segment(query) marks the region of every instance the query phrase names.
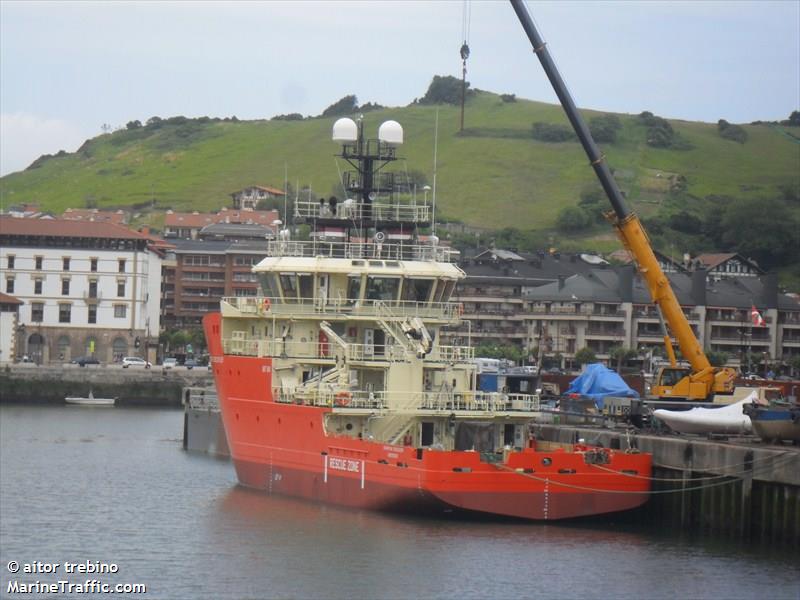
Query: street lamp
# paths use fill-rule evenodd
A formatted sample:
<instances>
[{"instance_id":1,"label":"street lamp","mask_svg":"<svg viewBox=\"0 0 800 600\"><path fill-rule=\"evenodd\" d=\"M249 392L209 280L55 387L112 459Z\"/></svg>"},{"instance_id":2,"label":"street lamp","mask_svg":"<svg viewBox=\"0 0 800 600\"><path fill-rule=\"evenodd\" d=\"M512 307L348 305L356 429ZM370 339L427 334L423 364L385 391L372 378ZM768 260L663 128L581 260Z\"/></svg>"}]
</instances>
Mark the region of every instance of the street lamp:
<instances>
[{"instance_id":1,"label":"street lamp","mask_svg":"<svg viewBox=\"0 0 800 600\"><path fill-rule=\"evenodd\" d=\"M428 193L431 189L432 188L428 185L426 185L422 188L424 192L424 202L427 203L427 197Z\"/></svg>"}]
</instances>

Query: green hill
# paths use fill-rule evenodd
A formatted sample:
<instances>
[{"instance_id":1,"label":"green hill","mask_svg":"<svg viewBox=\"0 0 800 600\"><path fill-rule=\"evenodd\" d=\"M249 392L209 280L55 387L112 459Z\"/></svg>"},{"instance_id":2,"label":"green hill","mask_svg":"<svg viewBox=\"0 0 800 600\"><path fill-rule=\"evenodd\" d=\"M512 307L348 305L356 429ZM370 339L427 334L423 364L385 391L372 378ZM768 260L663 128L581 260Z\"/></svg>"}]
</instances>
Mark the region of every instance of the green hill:
<instances>
[{"instance_id":1,"label":"green hill","mask_svg":"<svg viewBox=\"0 0 800 600\"><path fill-rule=\"evenodd\" d=\"M3 207L30 202L57 213L69 207L126 207L208 211L230 204L230 193L252 183L282 188L286 167L291 185L308 185L320 195L334 193L338 176L334 157L339 147L329 139L334 118L247 121L172 118L153 126L118 131L88 140L77 152L41 158L29 169L0 178ZM465 133L458 134L459 107L439 106L437 216L484 229L514 228L537 231L552 230L561 209L578 204L582 192L597 187L592 169L577 141L550 143L532 138L532 123L568 124L560 106L518 99L509 103L493 93L478 92L468 100ZM639 115L618 115L622 127L614 144L600 144L632 205L645 220L687 212L696 215L711 205L710 196L751 201L794 194L793 211L798 209L796 189L800 187L800 144L796 127L778 127L767 124L741 126L747 135L744 143L721 137L716 124L670 120L680 148L656 148L647 144L648 129ZM394 118L404 126L406 143L398 153L407 159L399 168L422 172L432 183L435 106L417 104L402 108L386 108L365 113L367 132L374 136L381 121ZM582 246L617 247L607 223L598 224L579 235ZM587 119L603 114L584 110Z\"/></svg>"}]
</instances>

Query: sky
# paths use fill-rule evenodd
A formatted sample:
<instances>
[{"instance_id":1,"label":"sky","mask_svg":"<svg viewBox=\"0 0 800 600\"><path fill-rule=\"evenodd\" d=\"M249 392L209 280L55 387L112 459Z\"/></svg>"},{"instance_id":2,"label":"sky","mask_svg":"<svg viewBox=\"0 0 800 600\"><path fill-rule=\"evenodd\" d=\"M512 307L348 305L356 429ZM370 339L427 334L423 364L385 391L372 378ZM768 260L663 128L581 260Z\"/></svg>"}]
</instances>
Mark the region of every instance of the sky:
<instances>
[{"instance_id":1,"label":"sky","mask_svg":"<svg viewBox=\"0 0 800 600\"><path fill-rule=\"evenodd\" d=\"M557 100L509 3L499 0L360 1L136 2L45 2L0 0L0 176L23 169L41 154L75 150L87 139L100 134L105 123L116 129L131 120L180 115L259 119L292 112L315 116L344 95L356 94L359 101L403 107L424 94L434 74L461 76L459 49L466 35L471 50L467 78L473 87L556 104ZM758 1L527 1L528 7L579 107L634 114L647 110L667 118L714 122L722 118L735 123L784 119L800 106L800 0Z\"/></svg>"}]
</instances>

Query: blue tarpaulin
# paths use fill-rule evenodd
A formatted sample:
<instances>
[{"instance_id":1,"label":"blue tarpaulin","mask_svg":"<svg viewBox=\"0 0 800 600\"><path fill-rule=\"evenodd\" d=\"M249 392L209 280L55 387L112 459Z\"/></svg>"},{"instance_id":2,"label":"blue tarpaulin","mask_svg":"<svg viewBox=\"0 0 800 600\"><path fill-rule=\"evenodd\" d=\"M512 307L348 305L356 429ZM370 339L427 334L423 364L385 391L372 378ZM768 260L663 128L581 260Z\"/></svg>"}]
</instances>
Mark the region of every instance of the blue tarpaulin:
<instances>
[{"instance_id":1,"label":"blue tarpaulin","mask_svg":"<svg viewBox=\"0 0 800 600\"><path fill-rule=\"evenodd\" d=\"M604 398L608 396L638 398L639 394L628 386L619 375L602 364L601 363L587 365L583 373L571 382L566 394L578 394L592 398L598 408L602 408L604 404Z\"/></svg>"}]
</instances>

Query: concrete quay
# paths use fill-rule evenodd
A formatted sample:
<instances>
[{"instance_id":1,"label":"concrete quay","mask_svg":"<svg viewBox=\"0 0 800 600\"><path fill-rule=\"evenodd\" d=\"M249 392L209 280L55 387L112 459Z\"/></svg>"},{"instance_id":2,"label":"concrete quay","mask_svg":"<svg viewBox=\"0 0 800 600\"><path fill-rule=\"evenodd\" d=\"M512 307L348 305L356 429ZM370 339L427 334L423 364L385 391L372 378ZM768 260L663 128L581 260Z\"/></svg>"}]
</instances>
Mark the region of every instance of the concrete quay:
<instances>
[{"instance_id":1,"label":"concrete quay","mask_svg":"<svg viewBox=\"0 0 800 600\"><path fill-rule=\"evenodd\" d=\"M197 368L190 370L183 368L163 370L157 365L150 369L132 368L123 369L120 365L93 365L84 367L68 364L53 366L40 366L30 363L24 363L0 367L0 402L11 403L63 404L66 396L87 396L91 390L95 397L116 397L117 405L182 406L182 390L188 386L212 386L212 375L206 368Z\"/></svg>"},{"instance_id":2,"label":"concrete quay","mask_svg":"<svg viewBox=\"0 0 800 600\"><path fill-rule=\"evenodd\" d=\"M538 439L571 443L583 438L586 443L624 449L631 447L653 454L653 480L651 499L639 511L638 519L644 523L696 532L707 532L750 541L784 543L794 547L800 546L800 446L768 444L751 437L744 438L710 439L698 436L663 436L595 428L558 425L538 425L536 431Z\"/></svg>"}]
</instances>

